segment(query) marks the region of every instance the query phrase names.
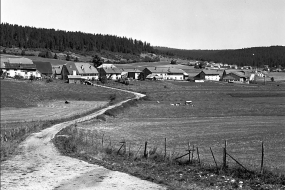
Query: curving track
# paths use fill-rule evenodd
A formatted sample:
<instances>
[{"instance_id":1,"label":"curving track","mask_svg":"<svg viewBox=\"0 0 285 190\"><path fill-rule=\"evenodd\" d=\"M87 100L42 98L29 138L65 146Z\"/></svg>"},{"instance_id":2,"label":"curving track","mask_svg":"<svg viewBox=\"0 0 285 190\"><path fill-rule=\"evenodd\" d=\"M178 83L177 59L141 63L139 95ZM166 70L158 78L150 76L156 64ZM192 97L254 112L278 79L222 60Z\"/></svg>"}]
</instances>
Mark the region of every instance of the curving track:
<instances>
[{"instance_id":1,"label":"curving track","mask_svg":"<svg viewBox=\"0 0 285 190\"><path fill-rule=\"evenodd\" d=\"M103 113L107 110L120 105L128 100L124 101L108 107L89 115L81 118L55 125L40 132L30 135L25 141L20 144L19 149L14 157L1 163L1 190L41 190L64 189L73 189L77 190L81 189L88 190L94 189L98 190L109 189L120 189L124 190L133 189L166 189L158 185L120 172L108 170L103 167L61 155L54 146L51 141L60 130L75 123L86 121L91 119ZM134 100L142 97L145 95L137 93L131 92L135 95Z\"/></svg>"}]
</instances>

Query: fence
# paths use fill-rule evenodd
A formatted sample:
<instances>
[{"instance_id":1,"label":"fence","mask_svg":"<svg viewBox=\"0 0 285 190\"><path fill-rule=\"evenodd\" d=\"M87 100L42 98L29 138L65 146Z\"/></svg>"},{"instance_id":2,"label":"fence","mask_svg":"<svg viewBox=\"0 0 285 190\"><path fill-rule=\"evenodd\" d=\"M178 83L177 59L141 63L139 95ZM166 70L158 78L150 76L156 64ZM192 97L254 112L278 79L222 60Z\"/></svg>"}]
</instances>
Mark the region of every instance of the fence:
<instances>
[{"instance_id":1,"label":"fence","mask_svg":"<svg viewBox=\"0 0 285 190\"><path fill-rule=\"evenodd\" d=\"M114 153L114 152L118 155L123 155L127 157L135 159L139 158L143 158L147 159L155 155L159 155L161 159L165 159L175 161L181 161L190 163L194 164L203 165L207 164L212 165L218 170L222 169L226 169L232 166L238 166L242 168L246 171L257 170L262 173L264 169L265 162L264 161L265 154L264 143L260 141L260 154L256 156L259 161L259 165L250 166L245 162L241 162L237 157L236 153L231 151L227 141L224 141L222 147L205 147L199 146L190 142L190 141L185 144L185 146L177 146L169 145L167 138L164 138L159 141L141 141L122 139L118 139L105 135L105 133L99 133L93 130L87 130L83 128L80 128L75 125L66 129L69 135L73 136L74 143L79 143L83 144L84 149L92 152L96 151L100 152L104 149Z\"/></svg>"}]
</instances>

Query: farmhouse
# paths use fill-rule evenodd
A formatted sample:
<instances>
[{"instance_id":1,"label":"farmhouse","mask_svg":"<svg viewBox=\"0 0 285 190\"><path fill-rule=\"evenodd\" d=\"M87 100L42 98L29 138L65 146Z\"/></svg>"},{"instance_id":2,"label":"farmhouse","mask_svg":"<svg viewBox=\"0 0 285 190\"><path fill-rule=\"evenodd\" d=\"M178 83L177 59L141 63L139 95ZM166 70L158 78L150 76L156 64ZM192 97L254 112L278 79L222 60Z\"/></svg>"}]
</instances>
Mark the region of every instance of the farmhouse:
<instances>
[{"instance_id":1,"label":"farmhouse","mask_svg":"<svg viewBox=\"0 0 285 190\"><path fill-rule=\"evenodd\" d=\"M51 77L52 75L52 67L50 62L45 62L35 61L34 63L36 66L36 68L43 78L44 77Z\"/></svg>"},{"instance_id":2,"label":"farmhouse","mask_svg":"<svg viewBox=\"0 0 285 190\"><path fill-rule=\"evenodd\" d=\"M99 76L102 77L107 77L107 79L116 80L121 78L122 72L121 70L116 67L112 64L103 64L97 68L99 73Z\"/></svg>"},{"instance_id":3,"label":"farmhouse","mask_svg":"<svg viewBox=\"0 0 285 190\"><path fill-rule=\"evenodd\" d=\"M12 78L16 77L17 76L21 77L25 79L29 79L32 75L33 76L40 79L41 75L38 71L37 72L36 65L32 64L28 64L12 63L4 63L5 67L6 68L1 69L2 71L2 72L6 73L6 76Z\"/></svg>"},{"instance_id":4,"label":"farmhouse","mask_svg":"<svg viewBox=\"0 0 285 190\"><path fill-rule=\"evenodd\" d=\"M72 76L79 75L80 75L82 79L91 80L98 80L98 72L96 68L90 64L89 63L75 62L77 63L71 62L67 62L69 63L64 64L62 68L62 79L66 80L68 79L68 75L74 75Z\"/></svg>"},{"instance_id":5,"label":"farmhouse","mask_svg":"<svg viewBox=\"0 0 285 190\"><path fill-rule=\"evenodd\" d=\"M142 71L138 69L134 68L128 68L124 69L123 67L122 72L121 74L123 78L124 77L134 79L139 79L139 75L140 75Z\"/></svg>"},{"instance_id":6,"label":"farmhouse","mask_svg":"<svg viewBox=\"0 0 285 190\"><path fill-rule=\"evenodd\" d=\"M236 70L224 70L221 80L225 82L243 82L250 81L254 80L254 73L248 72L250 71Z\"/></svg>"},{"instance_id":7,"label":"farmhouse","mask_svg":"<svg viewBox=\"0 0 285 190\"><path fill-rule=\"evenodd\" d=\"M202 71L197 75L193 78L196 80L204 80L215 81L219 81L223 71L219 70L204 70Z\"/></svg>"},{"instance_id":8,"label":"farmhouse","mask_svg":"<svg viewBox=\"0 0 285 190\"><path fill-rule=\"evenodd\" d=\"M146 67L142 72L142 79L152 79L157 80L155 79L162 80L184 80L184 79L187 74L188 77L188 74L186 73L181 69L172 68L168 67Z\"/></svg>"}]
</instances>

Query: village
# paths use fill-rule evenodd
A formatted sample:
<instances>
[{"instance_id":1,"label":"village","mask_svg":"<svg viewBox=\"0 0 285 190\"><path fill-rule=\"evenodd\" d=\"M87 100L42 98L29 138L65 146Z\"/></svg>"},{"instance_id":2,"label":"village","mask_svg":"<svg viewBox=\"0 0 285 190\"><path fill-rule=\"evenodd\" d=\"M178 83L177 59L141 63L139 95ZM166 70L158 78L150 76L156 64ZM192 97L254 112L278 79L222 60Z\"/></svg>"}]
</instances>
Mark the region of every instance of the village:
<instances>
[{"instance_id":1,"label":"village","mask_svg":"<svg viewBox=\"0 0 285 190\"><path fill-rule=\"evenodd\" d=\"M239 68L235 65L229 65L220 63L196 61L180 62L174 64L171 62L161 62L166 64L156 64L160 62L154 62L145 66L138 64L120 64L104 63L97 67L93 67L93 63L87 62L65 61L64 64L58 65L59 64L54 65L48 61L34 61L31 59L25 57L15 56L5 56L5 54L1 54L1 65L0 69L2 78L27 79L31 80L46 79L61 79L68 83L83 84L92 84L87 81L103 81L104 83L109 80L115 81L120 80L164 80L187 81L197 82L212 81L218 81L230 83L253 83L257 80L265 80L274 81L274 77L270 77L268 69L264 68L260 69L245 66Z\"/></svg>"}]
</instances>

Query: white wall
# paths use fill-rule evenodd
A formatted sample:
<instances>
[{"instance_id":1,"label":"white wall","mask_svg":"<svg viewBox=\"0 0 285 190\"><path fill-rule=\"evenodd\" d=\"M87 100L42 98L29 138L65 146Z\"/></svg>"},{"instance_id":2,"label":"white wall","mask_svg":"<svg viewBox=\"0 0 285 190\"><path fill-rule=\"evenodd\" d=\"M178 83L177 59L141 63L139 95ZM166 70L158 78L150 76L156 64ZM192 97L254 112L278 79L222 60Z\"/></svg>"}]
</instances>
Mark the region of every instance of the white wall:
<instances>
[{"instance_id":1,"label":"white wall","mask_svg":"<svg viewBox=\"0 0 285 190\"><path fill-rule=\"evenodd\" d=\"M220 76L219 75L209 76L206 75L205 77L205 81L206 80L219 81L220 80Z\"/></svg>"},{"instance_id":2,"label":"white wall","mask_svg":"<svg viewBox=\"0 0 285 190\"><path fill-rule=\"evenodd\" d=\"M180 75L178 74L176 75L167 75L167 80L183 80L184 79L184 75Z\"/></svg>"},{"instance_id":3,"label":"white wall","mask_svg":"<svg viewBox=\"0 0 285 190\"><path fill-rule=\"evenodd\" d=\"M17 75L19 75L25 78L25 79L29 79L31 75L32 75L38 78L41 78L41 74L37 71L33 71L19 70L10 69L5 72L7 72L7 76L10 77L14 78Z\"/></svg>"}]
</instances>

